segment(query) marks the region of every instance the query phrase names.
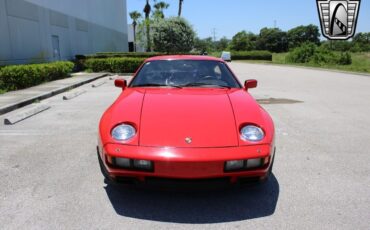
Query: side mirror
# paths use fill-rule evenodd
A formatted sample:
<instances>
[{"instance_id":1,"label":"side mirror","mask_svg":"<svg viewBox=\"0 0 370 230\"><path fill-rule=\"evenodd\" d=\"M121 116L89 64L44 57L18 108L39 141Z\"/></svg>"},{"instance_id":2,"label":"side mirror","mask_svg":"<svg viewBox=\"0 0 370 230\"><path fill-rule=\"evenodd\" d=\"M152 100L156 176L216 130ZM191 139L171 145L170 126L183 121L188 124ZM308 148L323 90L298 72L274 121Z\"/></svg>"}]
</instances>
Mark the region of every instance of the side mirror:
<instances>
[{"instance_id":1,"label":"side mirror","mask_svg":"<svg viewBox=\"0 0 370 230\"><path fill-rule=\"evenodd\" d=\"M116 79L114 83L116 87L121 88L123 89L121 90L125 90L127 87L127 81L123 79Z\"/></svg>"},{"instance_id":2,"label":"side mirror","mask_svg":"<svg viewBox=\"0 0 370 230\"><path fill-rule=\"evenodd\" d=\"M246 80L245 83L244 87L246 91L247 90L248 92L248 89L255 88L257 87L257 80L251 79L250 80Z\"/></svg>"}]
</instances>

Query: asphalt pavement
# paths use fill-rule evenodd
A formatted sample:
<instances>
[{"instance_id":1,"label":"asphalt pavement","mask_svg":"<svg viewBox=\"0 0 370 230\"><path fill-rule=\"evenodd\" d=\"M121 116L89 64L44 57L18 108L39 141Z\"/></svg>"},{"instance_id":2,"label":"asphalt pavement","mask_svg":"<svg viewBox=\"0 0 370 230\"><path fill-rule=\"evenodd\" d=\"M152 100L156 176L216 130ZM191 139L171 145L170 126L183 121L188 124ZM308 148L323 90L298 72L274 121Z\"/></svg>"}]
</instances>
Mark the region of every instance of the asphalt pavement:
<instances>
[{"instance_id":1,"label":"asphalt pavement","mask_svg":"<svg viewBox=\"0 0 370 230\"><path fill-rule=\"evenodd\" d=\"M327 71L278 66L238 63L232 62L230 66L242 81L252 78L259 80L259 88L251 90L252 94L272 116L275 122L277 151L272 178L265 185L234 189L203 191L163 191L128 188L118 188L106 185L100 173L96 156L97 129L100 116L119 94L121 89L114 88L113 81L106 79L107 83L93 89L90 84L79 87L86 92L70 100L63 100L61 94L42 101L51 108L13 125L2 125L4 118L20 111L18 110L0 116L0 229L370 229L370 77Z\"/></svg>"}]
</instances>

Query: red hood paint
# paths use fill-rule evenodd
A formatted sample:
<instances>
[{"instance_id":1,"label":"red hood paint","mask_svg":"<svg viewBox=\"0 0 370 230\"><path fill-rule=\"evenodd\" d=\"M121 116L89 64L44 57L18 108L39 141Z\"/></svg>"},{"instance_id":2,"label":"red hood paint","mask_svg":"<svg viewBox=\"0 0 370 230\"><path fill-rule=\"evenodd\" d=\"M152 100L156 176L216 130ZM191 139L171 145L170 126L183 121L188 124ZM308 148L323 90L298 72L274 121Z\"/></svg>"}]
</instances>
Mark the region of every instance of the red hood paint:
<instances>
[{"instance_id":1,"label":"red hood paint","mask_svg":"<svg viewBox=\"0 0 370 230\"><path fill-rule=\"evenodd\" d=\"M101 139L103 144L112 143L116 143L118 142L111 137L111 131L117 124L127 123L131 124L135 127L137 131L137 135L133 139L128 142L119 142L123 144L134 145L138 145L139 141L140 127L139 129L140 122L142 102L145 94L145 90L132 90L128 89L123 91L117 99L106 111L101 118L99 127Z\"/></svg>"},{"instance_id":2,"label":"red hood paint","mask_svg":"<svg viewBox=\"0 0 370 230\"><path fill-rule=\"evenodd\" d=\"M234 146L262 144L271 143L274 133L272 121L270 117L244 89L221 89L187 88L180 89L166 88L127 88L104 114L100 123L100 134L103 144L112 143L117 143L110 135L111 129L118 124L126 122L134 125L137 130L137 135L133 139L126 143L122 141L122 144L157 147L179 147L183 148L208 147L230 147ZM265 131L266 137L261 142L255 143L247 142L240 139L239 131L244 124L255 124L261 127ZM191 138L191 143L186 143L185 138Z\"/></svg>"},{"instance_id":3,"label":"red hood paint","mask_svg":"<svg viewBox=\"0 0 370 230\"><path fill-rule=\"evenodd\" d=\"M252 124L258 126L263 130L265 134L265 138L261 141L257 143L245 141L239 138L239 146L245 145L264 144L268 144L273 142L274 134L275 134L274 125L272 120L270 116L255 100L249 93L244 90L236 90L229 93L229 97L232 104L234 110L235 120L239 131L247 124Z\"/></svg>"},{"instance_id":4,"label":"red hood paint","mask_svg":"<svg viewBox=\"0 0 370 230\"><path fill-rule=\"evenodd\" d=\"M140 145L147 146L186 147L225 147L238 145L237 128L236 130L232 106L225 90L211 89L207 90L191 89L179 89L158 90L154 89L146 91L142 109L141 124ZM191 138L192 143L186 143L185 138Z\"/></svg>"}]
</instances>

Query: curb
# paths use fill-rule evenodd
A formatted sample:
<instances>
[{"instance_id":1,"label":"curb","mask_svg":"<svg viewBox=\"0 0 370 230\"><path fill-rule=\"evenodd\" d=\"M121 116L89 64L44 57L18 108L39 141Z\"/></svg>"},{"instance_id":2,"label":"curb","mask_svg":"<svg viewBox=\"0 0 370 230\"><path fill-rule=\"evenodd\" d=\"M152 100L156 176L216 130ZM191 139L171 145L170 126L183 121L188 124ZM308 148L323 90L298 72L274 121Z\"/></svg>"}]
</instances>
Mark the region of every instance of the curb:
<instances>
[{"instance_id":1,"label":"curb","mask_svg":"<svg viewBox=\"0 0 370 230\"><path fill-rule=\"evenodd\" d=\"M96 80L111 75L109 74L105 73L103 74L93 78L78 82L77 83L66 86L50 91L46 93L35 96L18 102L1 107L0 108L0 115L10 112L17 109L28 105L33 103L37 101L43 100L62 93L67 91L78 87L89 83Z\"/></svg>"},{"instance_id":2,"label":"curb","mask_svg":"<svg viewBox=\"0 0 370 230\"><path fill-rule=\"evenodd\" d=\"M97 82L92 84L92 87L95 88L96 88L106 83L106 81L99 81Z\"/></svg>"},{"instance_id":3,"label":"curb","mask_svg":"<svg viewBox=\"0 0 370 230\"><path fill-rule=\"evenodd\" d=\"M32 105L28 108L25 108L15 114L5 118L4 120L4 124L7 125L12 125L28 118L44 111L50 109L48 108L52 107L46 104L34 104L36 105Z\"/></svg>"},{"instance_id":4,"label":"curb","mask_svg":"<svg viewBox=\"0 0 370 230\"><path fill-rule=\"evenodd\" d=\"M63 96L63 100L70 100L82 94L86 93L86 90L81 89L83 90L78 90L68 93L67 93Z\"/></svg>"}]
</instances>

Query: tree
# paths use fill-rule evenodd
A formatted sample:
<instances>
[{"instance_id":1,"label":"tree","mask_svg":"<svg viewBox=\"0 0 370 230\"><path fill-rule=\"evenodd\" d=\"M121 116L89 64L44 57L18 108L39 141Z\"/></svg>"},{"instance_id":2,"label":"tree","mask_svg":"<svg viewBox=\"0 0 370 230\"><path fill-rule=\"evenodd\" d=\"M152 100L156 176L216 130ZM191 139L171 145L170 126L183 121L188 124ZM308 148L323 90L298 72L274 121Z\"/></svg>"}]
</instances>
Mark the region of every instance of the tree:
<instances>
[{"instance_id":1,"label":"tree","mask_svg":"<svg viewBox=\"0 0 370 230\"><path fill-rule=\"evenodd\" d=\"M183 0L179 0L178 16L179 17L181 17L182 12L182 8Z\"/></svg>"},{"instance_id":2,"label":"tree","mask_svg":"<svg viewBox=\"0 0 370 230\"><path fill-rule=\"evenodd\" d=\"M257 36L252 33L247 33L246 31L243 31L239 32L235 35L233 37L230 44L230 48L231 50L240 51L246 51L255 49L255 45L257 38Z\"/></svg>"},{"instance_id":3,"label":"tree","mask_svg":"<svg viewBox=\"0 0 370 230\"><path fill-rule=\"evenodd\" d=\"M216 43L216 50L221 51L223 51L227 49L229 45L230 41L230 40L225 37L223 37L217 42Z\"/></svg>"},{"instance_id":4,"label":"tree","mask_svg":"<svg viewBox=\"0 0 370 230\"><path fill-rule=\"evenodd\" d=\"M287 37L289 44L289 49L291 49L299 46L304 43L309 42L313 43L317 45L320 44L320 35L319 28L315 25L309 24L311 25L305 26L299 26L292 29L287 32Z\"/></svg>"},{"instance_id":5,"label":"tree","mask_svg":"<svg viewBox=\"0 0 370 230\"><path fill-rule=\"evenodd\" d=\"M369 52L370 50L370 33L357 33L353 38L352 44L353 46L351 49L351 51L358 52Z\"/></svg>"},{"instance_id":6,"label":"tree","mask_svg":"<svg viewBox=\"0 0 370 230\"><path fill-rule=\"evenodd\" d=\"M145 14L145 18L146 32L147 42L147 51L149 52L151 51L151 47L150 32L150 19L151 7L149 3L149 0L146 0L146 4L143 11Z\"/></svg>"},{"instance_id":7,"label":"tree","mask_svg":"<svg viewBox=\"0 0 370 230\"><path fill-rule=\"evenodd\" d=\"M214 43L212 37L204 38L206 39L201 39L197 37L196 37L194 41L194 49L195 49L201 53L208 52L210 52L214 50Z\"/></svg>"},{"instance_id":8,"label":"tree","mask_svg":"<svg viewBox=\"0 0 370 230\"><path fill-rule=\"evenodd\" d=\"M170 18L158 21L156 26L153 29L153 42L155 51L161 52L172 53L183 53L190 52L194 45L195 32L188 22L185 19L177 17Z\"/></svg>"},{"instance_id":9,"label":"tree","mask_svg":"<svg viewBox=\"0 0 370 230\"><path fill-rule=\"evenodd\" d=\"M256 48L259 50L267 50L273 52L285 52L288 50L288 46L287 33L282 31L278 28L263 28L261 30L256 43Z\"/></svg>"},{"instance_id":10,"label":"tree","mask_svg":"<svg viewBox=\"0 0 370 230\"><path fill-rule=\"evenodd\" d=\"M330 50L335 51L339 51L343 52L348 51L350 50L353 44L349 41L335 40L331 40L329 41L325 41L321 42L321 47Z\"/></svg>"},{"instance_id":11,"label":"tree","mask_svg":"<svg viewBox=\"0 0 370 230\"><path fill-rule=\"evenodd\" d=\"M168 3L161 1L157 3L154 6L155 10L154 12L154 16L155 18L159 18L163 19L165 17L163 11L163 10L168 8L170 5Z\"/></svg>"},{"instance_id":12,"label":"tree","mask_svg":"<svg viewBox=\"0 0 370 230\"><path fill-rule=\"evenodd\" d=\"M365 44L369 44L370 42L370 32L368 33L358 33L354 36L353 41L356 42L362 43Z\"/></svg>"},{"instance_id":13,"label":"tree","mask_svg":"<svg viewBox=\"0 0 370 230\"><path fill-rule=\"evenodd\" d=\"M134 43L134 52L136 52L136 31L137 21L140 17L141 19L141 15L138 11L134 11L129 13L130 17L133 21L132 26L133 24Z\"/></svg>"}]
</instances>

